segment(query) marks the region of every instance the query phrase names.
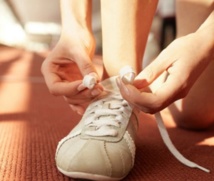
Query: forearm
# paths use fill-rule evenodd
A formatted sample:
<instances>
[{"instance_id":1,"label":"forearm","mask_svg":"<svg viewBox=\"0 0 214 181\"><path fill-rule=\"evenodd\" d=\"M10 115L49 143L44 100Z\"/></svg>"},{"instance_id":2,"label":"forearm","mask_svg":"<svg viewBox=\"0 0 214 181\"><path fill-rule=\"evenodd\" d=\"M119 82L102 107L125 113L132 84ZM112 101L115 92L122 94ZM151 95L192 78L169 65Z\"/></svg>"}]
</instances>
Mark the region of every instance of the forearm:
<instances>
[{"instance_id":1,"label":"forearm","mask_svg":"<svg viewBox=\"0 0 214 181\"><path fill-rule=\"evenodd\" d=\"M92 1L90 0L60 0L61 14L61 22L62 26L61 35L59 42L60 46L65 47L62 49L64 49L68 52L70 52L73 46L72 51L77 50L75 49L80 49L84 48L90 57L91 58L93 57L95 49L95 42L93 34L91 25L91 21Z\"/></svg>"},{"instance_id":2,"label":"forearm","mask_svg":"<svg viewBox=\"0 0 214 181\"><path fill-rule=\"evenodd\" d=\"M90 0L60 0L61 13L62 29L64 31L69 31L73 29L77 25L83 28L87 28L90 32L91 30L91 15L92 7L91 5L92 1Z\"/></svg>"},{"instance_id":3,"label":"forearm","mask_svg":"<svg viewBox=\"0 0 214 181\"><path fill-rule=\"evenodd\" d=\"M205 49L205 50L207 53L207 58L214 60L214 10L213 10L208 17L204 22L198 29L195 33L196 33L201 41L201 43Z\"/></svg>"}]
</instances>

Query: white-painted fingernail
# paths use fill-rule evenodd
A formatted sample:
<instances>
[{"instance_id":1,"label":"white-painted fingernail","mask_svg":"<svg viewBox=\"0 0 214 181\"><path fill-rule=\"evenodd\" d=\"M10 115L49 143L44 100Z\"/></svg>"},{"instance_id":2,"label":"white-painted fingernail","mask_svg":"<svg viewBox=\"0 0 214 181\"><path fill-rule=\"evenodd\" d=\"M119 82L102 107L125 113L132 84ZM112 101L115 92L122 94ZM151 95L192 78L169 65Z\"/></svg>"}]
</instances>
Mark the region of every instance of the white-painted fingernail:
<instances>
[{"instance_id":1,"label":"white-painted fingernail","mask_svg":"<svg viewBox=\"0 0 214 181\"><path fill-rule=\"evenodd\" d=\"M135 76L135 73L132 67L128 66L126 66L121 69L120 70L119 75L120 73L120 77L123 82L123 83L128 84L132 84L134 80Z\"/></svg>"}]
</instances>

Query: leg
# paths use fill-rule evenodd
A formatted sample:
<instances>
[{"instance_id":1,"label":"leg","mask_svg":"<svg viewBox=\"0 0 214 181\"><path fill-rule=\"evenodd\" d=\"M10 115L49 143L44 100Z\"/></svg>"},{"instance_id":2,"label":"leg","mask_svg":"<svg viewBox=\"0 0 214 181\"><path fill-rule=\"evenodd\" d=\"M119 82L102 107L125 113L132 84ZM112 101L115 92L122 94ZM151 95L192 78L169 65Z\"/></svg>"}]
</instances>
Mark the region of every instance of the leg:
<instances>
[{"instance_id":1,"label":"leg","mask_svg":"<svg viewBox=\"0 0 214 181\"><path fill-rule=\"evenodd\" d=\"M109 1L103 0L101 2L102 17L103 43L103 58L105 69L105 73L104 78L110 76L117 75L120 69L121 68L126 65L129 65L133 67L138 74L142 67L142 59L145 47L147 41L147 37L150 30L151 23L156 9L157 1L151 0L153 1L147 0L143 1L141 0L132 0L134 1L126 0L107 0Z\"/></svg>"},{"instance_id":2,"label":"leg","mask_svg":"<svg viewBox=\"0 0 214 181\"><path fill-rule=\"evenodd\" d=\"M179 126L191 129L202 129L207 128L214 123L214 79L213 81L214 75L214 63L213 61L209 66L203 73L192 88L187 97L183 99L177 101L169 107L169 110L178 126ZM200 25L207 17L213 8L213 2L206 0L202 1L198 0L193 2L194 1L186 0L187 1L182 0L177 2L177 32L177 36L182 36L195 31ZM189 12L187 17L186 12Z\"/></svg>"}]
</instances>

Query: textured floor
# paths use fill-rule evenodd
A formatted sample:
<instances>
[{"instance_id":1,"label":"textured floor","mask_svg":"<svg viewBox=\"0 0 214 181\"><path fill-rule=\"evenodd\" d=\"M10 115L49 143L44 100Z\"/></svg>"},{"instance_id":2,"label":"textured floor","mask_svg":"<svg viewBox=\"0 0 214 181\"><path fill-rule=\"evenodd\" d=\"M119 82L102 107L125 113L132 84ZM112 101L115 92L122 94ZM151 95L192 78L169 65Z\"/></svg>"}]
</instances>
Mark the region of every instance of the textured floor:
<instances>
[{"instance_id":1,"label":"textured floor","mask_svg":"<svg viewBox=\"0 0 214 181\"><path fill-rule=\"evenodd\" d=\"M55 166L54 155L58 141L70 131L78 121L80 117L72 112L68 106L61 97L54 97L49 94L40 72L40 66L46 54L39 54L1 46L0 49L0 181L68 181L69 179L58 172ZM174 143L181 153L191 160L211 170L210 175L199 170L188 168L180 163L172 156L164 145L158 131L154 120L152 116L142 114L140 118L139 132L138 133L136 161L134 168L124 181L135 181L139 180L148 181L209 181L214 180L214 129L204 132L193 132L180 129L175 127L169 116L166 116L165 123L167 126L170 136Z\"/></svg>"}]
</instances>

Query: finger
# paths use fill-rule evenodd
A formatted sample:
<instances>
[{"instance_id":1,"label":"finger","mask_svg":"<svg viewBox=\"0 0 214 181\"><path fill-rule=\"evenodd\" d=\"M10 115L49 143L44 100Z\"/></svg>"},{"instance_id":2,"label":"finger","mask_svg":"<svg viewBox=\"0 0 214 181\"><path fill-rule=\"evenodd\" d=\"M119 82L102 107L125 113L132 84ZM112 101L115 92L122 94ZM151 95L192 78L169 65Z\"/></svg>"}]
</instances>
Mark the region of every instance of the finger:
<instances>
[{"instance_id":1,"label":"finger","mask_svg":"<svg viewBox=\"0 0 214 181\"><path fill-rule=\"evenodd\" d=\"M163 109L169 105L176 100L185 95L179 91L183 90L180 83L175 83L175 79L173 76L168 78L166 82L154 93L150 92L140 92L138 89L131 85L126 85L121 82L120 83L120 87L121 93L126 100L139 109L147 113L152 113L152 114Z\"/></svg>"},{"instance_id":2,"label":"finger","mask_svg":"<svg viewBox=\"0 0 214 181\"><path fill-rule=\"evenodd\" d=\"M75 97L71 98L64 96L65 101L69 104L77 105L86 103L91 101L93 99L91 98L79 97L78 95L78 98L73 98Z\"/></svg>"},{"instance_id":3,"label":"finger","mask_svg":"<svg viewBox=\"0 0 214 181\"><path fill-rule=\"evenodd\" d=\"M82 81L80 80L72 82L64 81L60 79L60 77L53 73L48 73L43 77L45 77L45 81L50 92L52 94L56 96L61 96L61 95L65 96L74 95L78 93L79 92L77 88L78 88Z\"/></svg>"},{"instance_id":4,"label":"finger","mask_svg":"<svg viewBox=\"0 0 214 181\"><path fill-rule=\"evenodd\" d=\"M159 102L164 106L162 107L166 107L173 102L179 99L183 98L187 95L189 90L188 85L185 78L181 76L179 72L175 72L175 73L169 75L166 80L160 87L160 88L155 91L154 94L160 100Z\"/></svg>"},{"instance_id":5,"label":"finger","mask_svg":"<svg viewBox=\"0 0 214 181\"><path fill-rule=\"evenodd\" d=\"M75 105L69 104L70 108L75 112L76 112L80 115L83 115L85 111L84 107L80 105Z\"/></svg>"},{"instance_id":6,"label":"finger","mask_svg":"<svg viewBox=\"0 0 214 181\"><path fill-rule=\"evenodd\" d=\"M49 89L51 93L52 94L58 96L71 96L75 95L79 93L78 89L77 89L79 85L80 85L82 81L80 79L79 81L69 82L55 81L51 83L49 81Z\"/></svg>"},{"instance_id":7,"label":"finger","mask_svg":"<svg viewBox=\"0 0 214 181\"><path fill-rule=\"evenodd\" d=\"M166 51L164 49L159 56L152 62L142 71L137 75L133 84L138 88L141 88L146 87L149 85L166 70L168 69L175 60L173 56L173 58L169 55L166 57L164 52Z\"/></svg>"},{"instance_id":8,"label":"finger","mask_svg":"<svg viewBox=\"0 0 214 181\"><path fill-rule=\"evenodd\" d=\"M148 92L142 92L144 93L143 97L141 94L143 93L140 91L135 87L129 84L125 84L120 80L118 78L117 82L121 93L124 99L126 99L129 103L130 104L144 112L148 113L150 111L146 109L149 105L150 100L151 101L150 97L147 97L151 94L147 91ZM141 99L145 100L144 101L143 103ZM145 99L144 97L145 95Z\"/></svg>"},{"instance_id":9,"label":"finger","mask_svg":"<svg viewBox=\"0 0 214 181\"><path fill-rule=\"evenodd\" d=\"M74 95L64 96L64 97L67 103L68 102L70 104L84 104L84 103L92 101L93 99L101 94L103 90L98 89L100 88L95 88L97 89L91 90L87 89L78 93L79 94Z\"/></svg>"},{"instance_id":10,"label":"finger","mask_svg":"<svg viewBox=\"0 0 214 181\"><path fill-rule=\"evenodd\" d=\"M75 61L77 64L83 76L87 75L91 73L95 73L97 76L98 77L97 71L96 70L89 56L86 52L82 51L84 52L78 53L77 51L77 54L75 56L76 60Z\"/></svg>"},{"instance_id":11,"label":"finger","mask_svg":"<svg viewBox=\"0 0 214 181\"><path fill-rule=\"evenodd\" d=\"M49 61L46 61L46 59L42 66L42 72L44 76L44 78L48 88L51 93L52 94L57 96L60 95L75 95L78 91L77 92L77 87L81 84L81 80L72 82L64 81L62 80L60 76L53 72L51 69L56 69L53 67L57 65L53 64Z\"/></svg>"},{"instance_id":12,"label":"finger","mask_svg":"<svg viewBox=\"0 0 214 181\"><path fill-rule=\"evenodd\" d=\"M43 66L43 73L45 80L50 92L54 95L59 96L63 95L64 96L71 96L76 95L86 89L87 90L88 90L85 86L81 86L82 84L82 80L72 81L74 82L63 81L61 78L61 77L49 70L51 66L55 66L53 64L49 65L46 63L47 64ZM93 97L99 95L103 90L103 88L101 84L96 84L93 89L90 90L86 92L82 92L84 93L81 95L85 95L85 97Z\"/></svg>"}]
</instances>

